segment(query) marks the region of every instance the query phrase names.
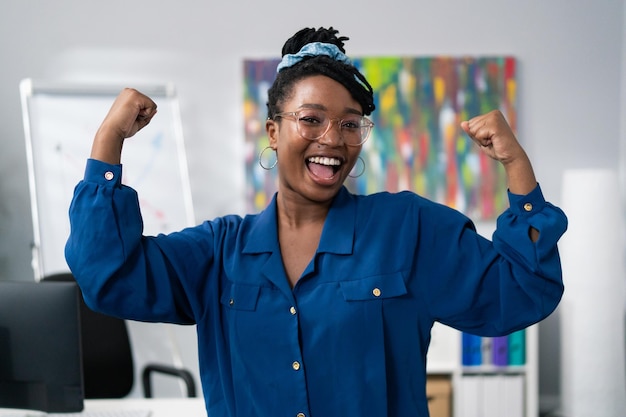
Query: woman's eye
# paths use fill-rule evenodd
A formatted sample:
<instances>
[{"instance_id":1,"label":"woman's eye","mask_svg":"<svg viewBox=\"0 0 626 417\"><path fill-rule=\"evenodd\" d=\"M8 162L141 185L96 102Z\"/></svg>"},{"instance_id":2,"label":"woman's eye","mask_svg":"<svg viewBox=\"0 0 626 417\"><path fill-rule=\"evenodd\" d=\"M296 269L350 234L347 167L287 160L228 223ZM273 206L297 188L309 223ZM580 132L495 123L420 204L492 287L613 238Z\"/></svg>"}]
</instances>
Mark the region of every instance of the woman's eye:
<instances>
[{"instance_id":1,"label":"woman's eye","mask_svg":"<svg viewBox=\"0 0 626 417\"><path fill-rule=\"evenodd\" d=\"M355 129L359 128L359 123L355 121L347 120L348 121L344 121L342 125L342 128L349 129Z\"/></svg>"},{"instance_id":2,"label":"woman's eye","mask_svg":"<svg viewBox=\"0 0 626 417\"><path fill-rule=\"evenodd\" d=\"M300 117L300 121L306 123L315 124L319 124L320 122L320 118L315 116L307 115L303 115Z\"/></svg>"}]
</instances>

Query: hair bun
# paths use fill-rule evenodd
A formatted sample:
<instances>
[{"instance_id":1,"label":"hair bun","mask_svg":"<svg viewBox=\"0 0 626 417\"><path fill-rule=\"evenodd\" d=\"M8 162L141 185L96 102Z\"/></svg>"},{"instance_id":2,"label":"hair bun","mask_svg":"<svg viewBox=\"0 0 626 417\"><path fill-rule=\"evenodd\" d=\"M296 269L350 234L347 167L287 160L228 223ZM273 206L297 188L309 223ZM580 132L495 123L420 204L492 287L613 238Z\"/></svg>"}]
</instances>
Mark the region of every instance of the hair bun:
<instances>
[{"instance_id":1,"label":"hair bun","mask_svg":"<svg viewBox=\"0 0 626 417\"><path fill-rule=\"evenodd\" d=\"M304 45L314 42L320 42L334 44L345 54L344 42L350 39L344 36L337 37L338 30L334 30L332 26L328 28L319 27L319 29L309 28L303 28L286 41L282 49L282 56L289 54L296 54Z\"/></svg>"}]
</instances>

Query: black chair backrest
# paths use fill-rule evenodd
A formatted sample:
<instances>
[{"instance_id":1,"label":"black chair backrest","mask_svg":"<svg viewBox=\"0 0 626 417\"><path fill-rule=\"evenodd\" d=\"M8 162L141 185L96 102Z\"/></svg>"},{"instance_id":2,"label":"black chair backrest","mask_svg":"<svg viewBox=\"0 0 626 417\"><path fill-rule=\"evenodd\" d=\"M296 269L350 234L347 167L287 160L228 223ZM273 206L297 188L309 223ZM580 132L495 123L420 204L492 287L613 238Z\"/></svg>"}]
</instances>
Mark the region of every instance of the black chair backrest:
<instances>
[{"instance_id":1,"label":"black chair backrest","mask_svg":"<svg viewBox=\"0 0 626 417\"><path fill-rule=\"evenodd\" d=\"M81 303L80 310L81 314L82 348L85 398L89 399L108 398L121 398L127 396L132 389L134 381L134 366L131 346L127 327L124 320L95 312L88 308L81 296ZM60 273L45 277L43 281L75 281L72 273Z\"/></svg>"}]
</instances>

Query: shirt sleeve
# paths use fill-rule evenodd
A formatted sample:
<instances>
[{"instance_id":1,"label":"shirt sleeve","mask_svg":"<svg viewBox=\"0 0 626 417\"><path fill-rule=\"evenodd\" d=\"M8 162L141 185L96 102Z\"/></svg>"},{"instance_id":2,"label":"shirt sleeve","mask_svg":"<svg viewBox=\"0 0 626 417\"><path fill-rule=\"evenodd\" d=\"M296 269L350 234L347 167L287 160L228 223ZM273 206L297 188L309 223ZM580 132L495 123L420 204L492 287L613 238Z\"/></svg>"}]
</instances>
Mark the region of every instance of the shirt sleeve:
<instances>
[{"instance_id":1,"label":"shirt sleeve","mask_svg":"<svg viewBox=\"0 0 626 417\"><path fill-rule=\"evenodd\" d=\"M561 278L561 268L557 245L558 241L567 228L567 218L561 209L552 205L544 199L541 189L538 185L532 192L526 195L519 195L508 192L510 207L497 219L497 228L493 237L494 246L499 253L511 262L524 265L533 272L542 276L555 277ZM539 237L537 242L533 242L529 237L531 227L539 231Z\"/></svg>"},{"instance_id":2,"label":"shirt sleeve","mask_svg":"<svg viewBox=\"0 0 626 417\"><path fill-rule=\"evenodd\" d=\"M181 323L194 323L193 312L183 284L179 277L185 274L193 275L193 271L182 269L197 264L181 262L186 257L192 257L200 249L191 243L194 239L193 229L166 236L150 237L143 236L143 224L137 194L133 189L121 183L122 166L88 159L84 179L76 186L69 211L70 223L70 234L65 247L66 260L82 291L86 302L92 309L112 315L129 319ZM179 245L172 245L171 241L179 241Z\"/></svg>"},{"instance_id":3,"label":"shirt sleeve","mask_svg":"<svg viewBox=\"0 0 626 417\"><path fill-rule=\"evenodd\" d=\"M460 330L484 336L494 336L506 334L526 327L547 317L558 305L564 290L557 242L567 228L567 218L561 209L545 201L540 185L527 195L508 194L510 207L498 217L496 230L491 241L477 234L470 220L448 215L433 228L431 240L441 246L432 248L431 253L445 253L438 258L429 260L430 276L427 286L429 308L436 320ZM531 227L539 231L539 238L535 243L530 238Z\"/></svg>"}]
</instances>

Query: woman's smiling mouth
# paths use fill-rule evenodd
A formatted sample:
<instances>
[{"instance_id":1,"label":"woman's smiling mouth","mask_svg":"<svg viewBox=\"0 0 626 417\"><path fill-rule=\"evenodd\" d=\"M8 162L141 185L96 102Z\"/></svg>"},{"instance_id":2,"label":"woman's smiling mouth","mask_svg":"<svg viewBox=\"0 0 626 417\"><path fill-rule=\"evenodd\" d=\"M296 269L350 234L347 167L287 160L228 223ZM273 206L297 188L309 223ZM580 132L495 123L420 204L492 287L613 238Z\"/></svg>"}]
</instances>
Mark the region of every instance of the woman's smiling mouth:
<instances>
[{"instance_id":1,"label":"woman's smiling mouth","mask_svg":"<svg viewBox=\"0 0 626 417\"><path fill-rule=\"evenodd\" d=\"M342 165L342 161L337 158L316 156L308 158L307 163L308 169L317 177L325 179L329 179L333 177L339 170L340 166Z\"/></svg>"}]
</instances>

